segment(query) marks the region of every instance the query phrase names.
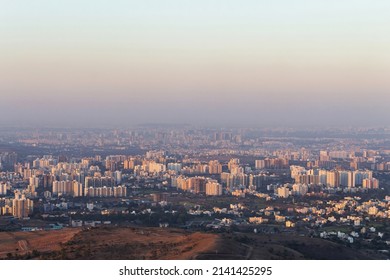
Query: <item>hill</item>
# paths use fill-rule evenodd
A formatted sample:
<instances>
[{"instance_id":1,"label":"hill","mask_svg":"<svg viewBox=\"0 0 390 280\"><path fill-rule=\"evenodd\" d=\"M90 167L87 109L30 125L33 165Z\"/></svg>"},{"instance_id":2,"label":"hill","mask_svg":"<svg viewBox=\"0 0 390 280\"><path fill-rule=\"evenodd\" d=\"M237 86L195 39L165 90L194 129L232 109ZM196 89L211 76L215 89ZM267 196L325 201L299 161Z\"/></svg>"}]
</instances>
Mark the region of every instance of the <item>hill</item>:
<instances>
[{"instance_id":1,"label":"hill","mask_svg":"<svg viewBox=\"0 0 390 280\"><path fill-rule=\"evenodd\" d=\"M368 259L385 259L389 257L374 250L357 250L332 241L289 234L275 234L271 235L263 234L225 233L220 234L199 232L192 232L179 229L163 228L129 227L99 227L84 229L67 229L56 231L42 232L0 232L0 258L33 259L157 259L168 259L172 260L179 259L263 259L267 260L276 259L327 259L331 260Z\"/></svg>"}]
</instances>

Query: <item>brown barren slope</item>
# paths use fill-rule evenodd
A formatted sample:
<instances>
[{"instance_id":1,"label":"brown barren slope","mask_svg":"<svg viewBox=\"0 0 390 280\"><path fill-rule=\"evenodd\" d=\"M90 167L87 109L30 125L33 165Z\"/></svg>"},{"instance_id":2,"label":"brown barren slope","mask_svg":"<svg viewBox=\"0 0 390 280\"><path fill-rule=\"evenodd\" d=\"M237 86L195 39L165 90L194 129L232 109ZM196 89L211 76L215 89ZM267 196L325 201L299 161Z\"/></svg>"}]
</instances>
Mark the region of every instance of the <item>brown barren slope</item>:
<instances>
[{"instance_id":1,"label":"brown barren slope","mask_svg":"<svg viewBox=\"0 0 390 280\"><path fill-rule=\"evenodd\" d=\"M198 254L214 250L216 245L217 235L202 233L192 233L177 229L145 228L127 228L104 227L100 228L93 228L84 230L75 235L71 240L62 246L61 250L50 254L43 255L42 258L57 259L191 259L196 258Z\"/></svg>"},{"instance_id":2,"label":"brown barren slope","mask_svg":"<svg viewBox=\"0 0 390 280\"><path fill-rule=\"evenodd\" d=\"M8 254L13 254L24 255L31 252L35 250L41 252L49 252L59 250L61 249L61 243L65 243L74 237L74 235L80 231L79 229L68 228L70 229L66 229L55 231L47 231L25 232L0 232L0 258L6 258Z\"/></svg>"},{"instance_id":3,"label":"brown barren slope","mask_svg":"<svg viewBox=\"0 0 390 280\"><path fill-rule=\"evenodd\" d=\"M328 259L332 260L365 259L387 259L387 256L373 250L359 250L327 240L306 237L289 234L264 235L258 234L230 233L217 234L198 232L191 232L179 229L168 228L124 227L99 227L88 229L66 229L58 231L25 233L21 232L0 232L0 258L6 258L9 253L13 254L12 258L57 259L105 259L109 260L124 259L159 259L163 260L188 259L234 259L238 260L255 259Z\"/></svg>"}]
</instances>

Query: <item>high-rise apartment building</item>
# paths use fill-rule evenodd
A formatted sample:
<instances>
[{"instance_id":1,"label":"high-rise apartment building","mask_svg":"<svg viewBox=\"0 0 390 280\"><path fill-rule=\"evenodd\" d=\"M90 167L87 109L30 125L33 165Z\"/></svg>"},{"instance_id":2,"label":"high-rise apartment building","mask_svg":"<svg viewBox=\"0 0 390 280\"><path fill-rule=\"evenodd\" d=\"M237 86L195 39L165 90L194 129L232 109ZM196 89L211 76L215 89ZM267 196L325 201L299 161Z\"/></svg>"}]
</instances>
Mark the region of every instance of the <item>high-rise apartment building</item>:
<instances>
[{"instance_id":1,"label":"high-rise apartment building","mask_svg":"<svg viewBox=\"0 0 390 280\"><path fill-rule=\"evenodd\" d=\"M208 165L209 169L209 174L221 174L222 172L222 166L219 162L218 160L212 160L214 161L210 161Z\"/></svg>"},{"instance_id":2,"label":"high-rise apartment building","mask_svg":"<svg viewBox=\"0 0 390 280\"><path fill-rule=\"evenodd\" d=\"M220 184L215 180L211 180L206 183L206 195L217 196L223 195L222 194L223 190L222 189L222 185Z\"/></svg>"},{"instance_id":3,"label":"high-rise apartment building","mask_svg":"<svg viewBox=\"0 0 390 280\"><path fill-rule=\"evenodd\" d=\"M33 201L25 197L25 195L18 192L15 192L15 197L12 201L12 214L15 218L24 219L22 218L27 218L33 211Z\"/></svg>"}]
</instances>

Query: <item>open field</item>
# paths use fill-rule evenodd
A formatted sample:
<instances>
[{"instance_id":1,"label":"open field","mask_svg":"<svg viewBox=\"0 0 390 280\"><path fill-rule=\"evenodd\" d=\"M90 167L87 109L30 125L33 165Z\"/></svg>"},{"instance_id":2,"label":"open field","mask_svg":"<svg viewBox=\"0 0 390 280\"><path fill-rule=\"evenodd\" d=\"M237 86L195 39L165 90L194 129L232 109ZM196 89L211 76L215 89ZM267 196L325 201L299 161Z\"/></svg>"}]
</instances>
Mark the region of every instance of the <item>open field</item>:
<instances>
[{"instance_id":1,"label":"open field","mask_svg":"<svg viewBox=\"0 0 390 280\"><path fill-rule=\"evenodd\" d=\"M139 227L101 227L88 229L66 229L58 231L25 233L21 232L0 232L0 258L8 258L10 253L19 255L13 258L56 259L179 259L299 259L327 259L331 260L366 259L385 259L389 257L374 250L357 250L332 241L290 234L260 234L226 233L218 234L198 232L192 232L179 229Z\"/></svg>"},{"instance_id":2,"label":"open field","mask_svg":"<svg viewBox=\"0 0 390 280\"><path fill-rule=\"evenodd\" d=\"M104 227L103 228L79 229L66 229L57 231L23 232L4 232L0 233L0 258L6 258L8 254L18 254L20 259L30 253L32 258L51 259L189 259L196 258L199 253L202 253L214 248L217 240L217 235L213 234L199 233L192 233L174 229L146 228L128 228Z\"/></svg>"},{"instance_id":3,"label":"open field","mask_svg":"<svg viewBox=\"0 0 390 280\"><path fill-rule=\"evenodd\" d=\"M70 229L66 229L55 231L47 231L25 232L0 232L0 258L6 258L8 254L13 254L24 255L30 253L35 250L41 252L50 252L60 250L61 248L60 244L68 242L71 239L81 230L79 229L68 228Z\"/></svg>"},{"instance_id":4,"label":"open field","mask_svg":"<svg viewBox=\"0 0 390 280\"><path fill-rule=\"evenodd\" d=\"M85 230L79 233L63 247L59 254L54 254L48 258L91 259L190 259L195 258L198 254L214 248L218 235L202 233L193 233L175 229L149 228L123 228L107 227L105 228L94 228Z\"/></svg>"}]
</instances>

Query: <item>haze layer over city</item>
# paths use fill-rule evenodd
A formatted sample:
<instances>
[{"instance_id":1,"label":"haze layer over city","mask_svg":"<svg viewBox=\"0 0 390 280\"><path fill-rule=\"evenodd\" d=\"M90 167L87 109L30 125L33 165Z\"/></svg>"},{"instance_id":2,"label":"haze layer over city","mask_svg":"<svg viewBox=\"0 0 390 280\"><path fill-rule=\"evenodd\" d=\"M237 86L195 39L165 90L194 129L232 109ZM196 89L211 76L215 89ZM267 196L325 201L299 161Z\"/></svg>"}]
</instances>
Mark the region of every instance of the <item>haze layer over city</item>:
<instances>
[{"instance_id":1,"label":"haze layer over city","mask_svg":"<svg viewBox=\"0 0 390 280\"><path fill-rule=\"evenodd\" d=\"M157 0L135 1L78 1L21 0L3 1L0 12L1 28L0 63L1 125L32 125L78 127L125 126L143 123L186 123L195 124L268 126L387 125L390 116L386 106L389 102L390 39L388 38L390 1L380 0L368 3L364 1L285 1L202 1Z\"/></svg>"},{"instance_id":2,"label":"haze layer over city","mask_svg":"<svg viewBox=\"0 0 390 280\"><path fill-rule=\"evenodd\" d=\"M0 10L0 235L0 259L358 259L389 259L390 253L390 116L389 110L390 40L390 1L286 1L216 1L156 0L134 1L15 0L2 2Z\"/></svg>"}]
</instances>

